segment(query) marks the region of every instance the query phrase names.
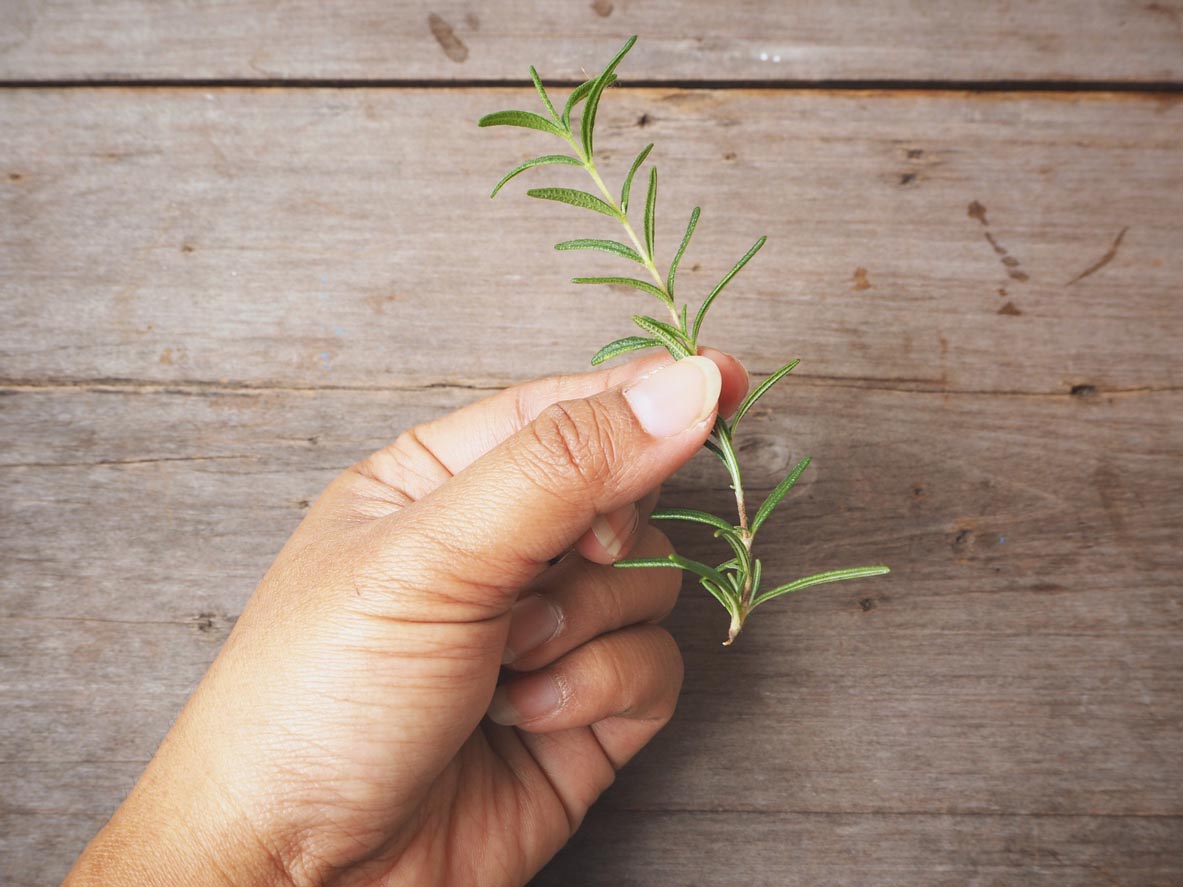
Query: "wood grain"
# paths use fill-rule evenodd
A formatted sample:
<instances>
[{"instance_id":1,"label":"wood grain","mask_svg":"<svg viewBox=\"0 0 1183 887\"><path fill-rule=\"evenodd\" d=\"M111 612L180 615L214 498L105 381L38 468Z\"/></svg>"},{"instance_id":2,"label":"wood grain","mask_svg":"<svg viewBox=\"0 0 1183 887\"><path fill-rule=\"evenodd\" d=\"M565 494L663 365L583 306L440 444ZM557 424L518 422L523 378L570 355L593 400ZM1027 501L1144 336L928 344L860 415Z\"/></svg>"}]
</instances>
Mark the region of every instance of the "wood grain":
<instances>
[{"instance_id":1,"label":"wood grain","mask_svg":"<svg viewBox=\"0 0 1183 887\"><path fill-rule=\"evenodd\" d=\"M687 657L687 687L675 722L636 760L537 884L924 884L1173 885L1183 880L1183 786L1176 764L1183 723L1183 325L1178 282L1183 276L1183 105L1161 95L660 89L614 89L600 114L608 175L617 179L636 149L652 139L662 174L658 253L667 257L695 200L705 212L680 282L701 295L762 232L771 242L718 304L708 338L744 357L757 376L798 355L803 366L748 419L740 455L753 497L767 491L804 454L816 461L764 536L770 578L871 561L891 563L891 577L812 591L762 608L733 650L719 648L726 621L715 603L690 587L670 622ZM491 204L486 191L514 162L548 149L541 135L476 130L481 112L530 101L524 89L0 89L0 883L53 884L132 783L236 619L252 587L316 494L337 471L406 428L518 379L580 368L641 304L631 294L576 290L565 278L614 266L547 250L555 240L596 233L600 219L526 200L518 182ZM13 5L27 41L0 40L0 76L35 58L45 76L175 76L150 66L165 58L186 76L242 76L243 55L272 46L282 75L346 76L303 28L299 3L270 8L288 18L283 47L257 28L205 35L203 6L117 2L90 10L88 46L67 5ZM1057 40L1040 47L1000 35L952 55L927 33L928 60L887 25L891 3L861 11L885 50L845 56L882 72L884 52L919 79L960 64L978 77L988 48L1005 76L1086 76L1062 60L1087 58L1095 77L1176 76L1157 48L1174 6L1109 4L1070 18L1054 3L1010 8L1011 27L1055 18ZM457 25L468 9L436 9L469 53L463 62L442 56L440 35L406 33L400 70L461 67L478 80L495 49L495 26L525 43L529 30L480 9L482 43ZM729 507L719 466L702 456L666 486L669 503ZM692 62L752 51L732 25ZM820 5L791 11L801 40L829 7L836 28L848 10ZM678 527L670 533L689 555L715 554L704 534ZM984 3L944 17L966 28L1003 7ZM671 37L663 50L671 72L692 70L686 48ZM653 12L616 3L604 29ZM140 11L143 28L104 29L107 17ZM372 76L386 76L360 44L342 43ZM365 5L317 19L348 31ZM540 44L575 71L563 37ZM390 37L377 11L363 39ZM1089 36L1119 14L1107 45Z\"/></svg>"},{"instance_id":2,"label":"wood grain","mask_svg":"<svg viewBox=\"0 0 1183 887\"><path fill-rule=\"evenodd\" d=\"M737 862L718 848L741 845L754 883L809 883L832 868L834 883L965 883L1106 883L1096 871L1109 867L1127 884L1169 884L1182 868L1183 783L1169 774L1183 718L1183 599L1179 591L1183 438L1178 427L1180 392L1046 396L864 390L792 380L753 418L741 452L753 490L764 491L803 453L818 459L768 533L768 575L784 576L871 559L892 563L892 577L815 592L765 607L731 651L718 647L726 622L716 604L689 586L671 623L687 658L687 684L678 716L607 797L583 834L538 883L717 883ZM111 387L101 384L9 389L0 399L0 424L21 431L0 464L0 533L7 542L0 599L0 708L0 825L23 885L53 881L129 786L229 630L250 590L311 499L336 471L408 426L479 396L471 390L305 391ZM715 462L698 458L666 488L668 502L726 508L727 493ZM701 533L671 531L684 552L708 558L715 553ZM47 830L62 842L43 856Z\"/></svg>"},{"instance_id":3,"label":"wood grain","mask_svg":"<svg viewBox=\"0 0 1183 887\"><path fill-rule=\"evenodd\" d=\"M628 314L649 307L637 293L573 287L568 277L621 268L619 258L551 253L549 245L568 236L621 236L603 216L526 199L519 180L490 202L487 189L513 164L554 147L542 133L475 128L480 113L529 101L527 90L32 90L0 93L1 308L0 359L7 380L38 385L92 379L323 388L414 387L439 383L490 386L556 369L579 370L597 346L629 332ZM744 355L754 373L768 373L791 357L802 357L800 375L821 382L941 391L1064 393L1079 385L1102 391L1142 390L1182 384L1183 320L1176 299L1183 272L1183 152L1178 151L1183 105L1148 97L748 91L616 90L600 112L606 175L618 182L637 148L652 139L663 176L658 216L658 260L668 262L695 201L704 212L680 276L684 295L697 301L761 233L770 242L721 299L708 327L709 341ZM579 170L530 171L531 181L585 186Z\"/></svg>"},{"instance_id":4,"label":"wood grain","mask_svg":"<svg viewBox=\"0 0 1183 887\"><path fill-rule=\"evenodd\" d=\"M684 80L957 80L1178 81L1183 75L1183 8L1177 0L1099 0L1083 5L1066 0L1032 3L1003 0L916 3L909 0L771 3L764 0L738 0L725 4L694 0L675 5L611 0L558 4L538 0L478 4L465 0L441 0L428 6L406 0L368 0L328 6L309 0L268 0L212 5L175 0L110 0L99 5L81 0L8 0L0 20L0 77L11 79L352 79L471 81L523 79L531 62L548 78L575 80L606 61L630 33L643 40L625 72L627 78L666 82Z\"/></svg>"}]
</instances>

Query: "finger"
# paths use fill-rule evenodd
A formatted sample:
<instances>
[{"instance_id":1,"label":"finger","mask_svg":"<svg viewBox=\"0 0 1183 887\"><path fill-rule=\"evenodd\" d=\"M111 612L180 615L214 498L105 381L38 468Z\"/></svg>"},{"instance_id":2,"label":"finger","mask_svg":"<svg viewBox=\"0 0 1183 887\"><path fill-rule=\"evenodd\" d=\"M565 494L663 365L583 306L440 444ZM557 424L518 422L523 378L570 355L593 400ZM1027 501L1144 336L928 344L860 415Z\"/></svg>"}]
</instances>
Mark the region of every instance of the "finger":
<instances>
[{"instance_id":1,"label":"finger","mask_svg":"<svg viewBox=\"0 0 1183 887\"><path fill-rule=\"evenodd\" d=\"M577 541L575 549L583 558L598 563L609 564L629 554L635 539L643 531L645 522L656 504L660 488L649 492L641 502L628 504L608 515L596 515L590 530Z\"/></svg>"},{"instance_id":2,"label":"finger","mask_svg":"<svg viewBox=\"0 0 1183 887\"><path fill-rule=\"evenodd\" d=\"M608 752L614 761L632 754L672 717L683 680L683 661L674 639L664 629L653 625L637 625L607 634L579 647L546 668L513 679L497 687L487 712L493 722L529 732L546 733L591 725L617 718L633 723L635 727L616 732L616 747Z\"/></svg>"},{"instance_id":3,"label":"finger","mask_svg":"<svg viewBox=\"0 0 1183 887\"><path fill-rule=\"evenodd\" d=\"M410 500L421 498L537 418L548 406L567 400L590 397L644 375L673 362L669 354L662 352L615 366L583 374L555 376L517 385L405 432L389 446L365 459L358 467L362 473L406 493ZM715 349L703 348L703 355L716 362L721 374L721 402L727 414L736 408L746 392L748 383L747 373L737 359Z\"/></svg>"},{"instance_id":4,"label":"finger","mask_svg":"<svg viewBox=\"0 0 1183 887\"><path fill-rule=\"evenodd\" d=\"M535 588L536 593L522 599L513 606L503 663L521 671L529 671L547 664L597 636L632 624L659 621L667 616L676 603L681 585L681 571L674 569L621 570L573 557L558 568L547 573ZM633 552L637 557L662 557L673 552L673 547L661 531L649 525L641 535Z\"/></svg>"},{"instance_id":5,"label":"finger","mask_svg":"<svg viewBox=\"0 0 1183 887\"><path fill-rule=\"evenodd\" d=\"M617 389L550 407L525 428L424 499L373 525L371 562L392 587L389 604L412 618L452 621L488 619L506 613L522 585L539 574L552 558L568 550L590 527L597 514L608 514L638 499L667 478L701 447L713 425L721 378L715 363L702 357L687 357Z\"/></svg>"},{"instance_id":6,"label":"finger","mask_svg":"<svg viewBox=\"0 0 1183 887\"><path fill-rule=\"evenodd\" d=\"M699 347L698 353L714 361L719 368L724 381L721 391L719 405L719 414L725 417L731 416L738 408L748 391L750 380L746 369L738 359L728 353L709 347Z\"/></svg>"}]
</instances>

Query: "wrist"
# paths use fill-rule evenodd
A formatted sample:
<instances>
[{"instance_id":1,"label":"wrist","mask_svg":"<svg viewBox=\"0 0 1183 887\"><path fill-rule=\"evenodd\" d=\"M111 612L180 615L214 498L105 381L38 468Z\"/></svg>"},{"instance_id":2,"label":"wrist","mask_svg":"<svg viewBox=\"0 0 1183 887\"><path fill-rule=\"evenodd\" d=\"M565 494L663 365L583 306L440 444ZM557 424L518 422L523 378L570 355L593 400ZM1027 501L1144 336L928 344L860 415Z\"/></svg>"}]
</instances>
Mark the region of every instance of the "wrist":
<instances>
[{"instance_id":1,"label":"wrist","mask_svg":"<svg viewBox=\"0 0 1183 887\"><path fill-rule=\"evenodd\" d=\"M233 805L215 793L195 792L190 781L179 787L175 779L168 784L153 777L154 761L126 800L88 846L67 877L62 887L132 887L186 887L190 885L237 887L292 887L293 881L281 855Z\"/></svg>"}]
</instances>

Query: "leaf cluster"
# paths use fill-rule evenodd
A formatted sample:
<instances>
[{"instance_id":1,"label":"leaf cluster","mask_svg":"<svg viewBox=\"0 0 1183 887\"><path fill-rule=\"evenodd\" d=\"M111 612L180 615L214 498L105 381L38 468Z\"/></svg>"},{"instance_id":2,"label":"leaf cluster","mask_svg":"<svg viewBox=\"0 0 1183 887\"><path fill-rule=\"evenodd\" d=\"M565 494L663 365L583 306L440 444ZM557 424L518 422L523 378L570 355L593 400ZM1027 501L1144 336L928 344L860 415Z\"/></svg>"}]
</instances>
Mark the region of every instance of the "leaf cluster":
<instances>
[{"instance_id":1,"label":"leaf cluster","mask_svg":"<svg viewBox=\"0 0 1183 887\"><path fill-rule=\"evenodd\" d=\"M543 155L527 160L510 171L494 186L492 197L517 176L537 166L564 165L581 167L589 174L599 194L561 186L527 189L528 197L558 202L612 218L621 224L629 242L599 238L570 239L554 245L558 251L592 250L611 254L641 269L638 276L573 277L573 284L628 286L656 299L668 313L669 321L638 313L631 319L642 335L630 334L607 344L592 357L593 365L633 351L663 346L676 360L697 353L704 319L720 294L767 242L762 235L703 298L691 319L689 301L678 307L675 291L677 272L700 219L701 209L695 206L665 276L659 272L655 260L658 169L650 160L653 144L646 145L635 155L618 194L607 187L594 162L595 122L604 91L617 80L616 69L637 40L632 36L600 73L574 88L559 112L533 66L530 75L546 114L511 109L482 116L479 126L516 126L545 132L565 142L569 152ZM694 574L702 586L726 608L731 617L730 644L749 614L764 602L817 585L887 573L887 567L876 566L827 571L764 589L761 562L751 551L756 534L799 479L811 460L805 457L763 500L749 523L740 468L733 439L737 426L755 404L799 363L794 359L771 374L747 396L730 421L719 417L705 446L723 462L737 499L737 523L699 510L672 508L654 511L653 518L688 521L713 528L714 536L727 544L733 556L714 567L676 554L663 558L642 558L618 561L617 566L627 568L678 568ZM648 182L638 230L629 209L635 180L648 161Z\"/></svg>"}]
</instances>

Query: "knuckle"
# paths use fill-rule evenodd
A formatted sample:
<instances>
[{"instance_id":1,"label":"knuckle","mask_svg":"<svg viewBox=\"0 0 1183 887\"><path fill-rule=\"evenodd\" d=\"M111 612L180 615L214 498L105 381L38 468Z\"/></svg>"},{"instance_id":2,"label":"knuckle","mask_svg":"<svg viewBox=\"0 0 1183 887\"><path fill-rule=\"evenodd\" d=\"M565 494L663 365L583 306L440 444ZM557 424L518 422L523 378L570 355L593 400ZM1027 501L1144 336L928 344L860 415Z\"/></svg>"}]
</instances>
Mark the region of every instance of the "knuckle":
<instances>
[{"instance_id":1,"label":"knuckle","mask_svg":"<svg viewBox=\"0 0 1183 887\"><path fill-rule=\"evenodd\" d=\"M573 478L580 486L594 490L602 485L610 473L616 454L609 423L599 407L591 400L581 400L556 403L546 408L530 426L534 446L529 448L544 478L554 485L567 486Z\"/></svg>"}]
</instances>

